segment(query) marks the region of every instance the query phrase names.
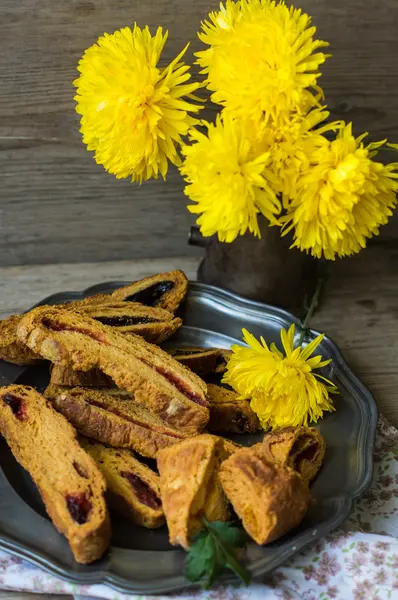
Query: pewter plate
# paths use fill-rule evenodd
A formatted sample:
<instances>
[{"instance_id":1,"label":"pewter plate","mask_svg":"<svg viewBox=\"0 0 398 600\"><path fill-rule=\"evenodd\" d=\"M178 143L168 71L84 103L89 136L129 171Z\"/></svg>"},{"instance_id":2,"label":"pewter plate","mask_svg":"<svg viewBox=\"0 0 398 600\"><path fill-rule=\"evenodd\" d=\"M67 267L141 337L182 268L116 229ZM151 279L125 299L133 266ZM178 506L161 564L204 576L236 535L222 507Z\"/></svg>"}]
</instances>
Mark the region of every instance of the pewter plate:
<instances>
[{"instance_id":1,"label":"pewter plate","mask_svg":"<svg viewBox=\"0 0 398 600\"><path fill-rule=\"evenodd\" d=\"M75 562L65 539L56 530L46 515L45 509L30 477L15 461L4 440L0 440L0 548L27 559L51 573L72 582L82 584L105 583L124 593L155 593L175 591L190 587L183 575L185 553L169 546L166 527L152 532L112 517L113 533L111 548L102 560L86 567ZM312 488L316 503L310 510L301 526L267 547L260 547L253 542L248 544L245 560L254 578L266 575L308 544L339 526L349 515L354 499L364 493L371 483L373 447L377 421L377 408L372 395L352 372L334 343L326 337L318 348L323 356L333 361L323 372L338 386L340 394L335 401L337 410L321 421L319 428L326 439L327 449L324 465ZM279 330L290 326L297 319L281 309L246 300L226 291L192 281L185 303L181 308L184 325L168 345L229 347L234 343L241 343L241 330L244 326L257 336L262 335L267 342L274 342L279 346ZM16 382L31 385L42 391L48 382L48 366L20 367L0 361L0 386ZM39 304L55 304L81 298L97 293L109 292L129 282L112 282L94 286L82 292L64 292L46 298ZM235 440L247 444L259 441L257 436L235 436ZM318 334L311 332L310 340Z\"/></svg>"}]
</instances>

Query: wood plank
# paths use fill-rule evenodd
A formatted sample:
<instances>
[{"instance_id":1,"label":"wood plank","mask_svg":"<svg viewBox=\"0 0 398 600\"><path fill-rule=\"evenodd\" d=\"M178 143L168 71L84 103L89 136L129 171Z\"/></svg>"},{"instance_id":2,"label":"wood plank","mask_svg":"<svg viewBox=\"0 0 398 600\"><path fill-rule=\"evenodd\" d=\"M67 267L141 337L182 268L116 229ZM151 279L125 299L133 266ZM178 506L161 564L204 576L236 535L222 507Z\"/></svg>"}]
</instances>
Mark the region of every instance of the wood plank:
<instances>
[{"instance_id":1,"label":"wood plank","mask_svg":"<svg viewBox=\"0 0 398 600\"><path fill-rule=\"evenodd\" d=\"M0 91L0 170L5 174L1 193L4 200L0 209L0 264L24 264L53 262L125 259L138 257L173 256L185 253L195 257L195 249L187 247L187 235L193 219L185 208L187 202L183 192L183 182L176 169L172 168L167 182L151 181L141 186L124 181L118 181L96 164L81 142L78 119L74 109L72 80L77 76L76 65L85 48L96 41L98 36L137 21L154 27L161 24L170 30L170 43L166 45L165 60L169 61L193 37L200 20L211 6L203 0L195 3L166 2L132 3L104 0L69 0L55 4L50 0L26 0L16 3L11 0L1 0L0 5L0 49L10 59L1 62L0 73L5 84Z\"/></svg>"},{"instance_id":2,"label":"wood plank","mask_svg":"<svg viewBox=\"0 0 398 600\"><path fill-rule=\"evenodd\" d=\"M0 0L0 49L3 59L0 65L0 168L3 176L0 197L0 265L100 261L162 256L197 255L186 243L187 232L193 220L186 210L183 183L176 170L172 170L168 182L152 181L142 186L116 180L95 163L80 141L78 119L74 109L72 81L76 75L76 64L83 51L103 33L132 23L134 19L142 25L163 25L170 33L164 59L170 60L188 41L192 40L189 58L200 45L195 36L200 22L210 9L217 9L217 1L155 0L129 3L121 0L67 0L55 3L51 0ZM321 37L329 40L334 57L326 63L322 80L334 116L355 120L357 130L370 129L375 137L388 136L398 142L398 117L395 102L398 92L398 35L398 3L394 0L367 0L365 8L362 0L303 0L297 4L313 15ZM384 229L382 237L386 242L398 238L398 216Z\"/></svg>"},{"instance_id":3,"label":"wood plank","mask_svg":"<svg viewBox=\"0 0 398 600\"><path fill-rule=\"evenodd\" d=\"M325 290L323 305L313 318L312 327L328 334L339 347L353 371L373 393L380 411L396 426L398 426L398 403L397 399L398 379L397 359L398 351L398 248L391 248L388 252L382 247L373 247L364 251L356 257L335 263L331 278Z\"/></svg>"},{"instance_id":4,"label":"wood plank","mask_svg":"<svg viewBox=\"0 0 398 600\"><path fill-rule=\"evenodd\" d=\"M22 312L49 295L62 291L80 291L92 285L107 281L134 281L152 274L177 269L182 269L190 279L196 279L198 260L194 258L176 257L177 258L96 263L45 265L0 268L0 279L3 291L0 298L0 319L10 314Z\"/></svg>"}]
</instances>

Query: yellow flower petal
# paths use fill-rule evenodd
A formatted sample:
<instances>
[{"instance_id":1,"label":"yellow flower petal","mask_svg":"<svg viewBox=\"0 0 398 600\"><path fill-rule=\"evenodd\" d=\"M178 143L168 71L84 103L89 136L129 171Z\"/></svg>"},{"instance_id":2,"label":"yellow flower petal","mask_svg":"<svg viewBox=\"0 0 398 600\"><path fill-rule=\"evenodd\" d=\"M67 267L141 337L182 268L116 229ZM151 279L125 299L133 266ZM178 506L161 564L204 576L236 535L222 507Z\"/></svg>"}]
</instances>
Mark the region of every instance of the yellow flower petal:
<instances>
[{"instance_id":1,"label":"yellow flower petal","mask_svg":"<svg viewBox=\"0 0 398 600\"><path fill-rule=\"evenodd\" d=\"M363 140L365 134L356 139L352 134L352 124L342 125L336 139L331 141L317 139L313 145L307 145L307 164L298 175L295 184L295 194L287 206L287 215L281 218L284 235L293 228L294 234L294 246L319 258L324 257L329 260L354 254L365 247L368 239L378 234L380 226L386 224L397 203L398 178L398 162L385 165L374 160L375 153L385 142L376 142L364 147Z\"/></svg>"},{"instance_id":2,"label":"yellow flower petal","mask_svg":"<svg viewBox=\"0 0 398 600\"><path fill-rule=\"evenodd\" d=\"M323 338L319 336L304 349L300 347L293 348L294 332L294 325L287 331L281 329L281 339L285 354L276 349L275 345L260 344L248 331L244 330L244 340L250 347L234 346L223 381L232 386L241 397L251 399L251 407L258 416L264 429L306 425L321 418L324 412L335 410L329 394L339 393L333 383L321 375L312 371L330 363L318 356L307 359Z\"/></svg>"},{"instance_id":3,"label":"yellow flower petal","mask_svg":"<svg viewBox=\"0 0 398 600\"><path fill-rule=\"evenodd\" d=\"M186 181L185 193L192 201L197 203L197 207L187 206L190 211L201 215L197 221L203 236L209 236L217 234L220 241L232 242L238 235L242 235L248 231L259 237L258 213L261 212L268 219L278 224L278 216L281 211L281 204L275 192L267 183L264 170L269 159L269 153L258 147L256 143L247 136L244 124L231 118L227 115L218 116L215 124L202 123L207 129L207 136L195 130L191 131L190 138L193 143L182 147L184 161L180 170Z\"/></svg>"},{"instance_id":4,"label":"yellow flower petal","mask_svg":"<svg viewBox=\"0 0 398 600\"><path fill-rule=\"evenodd\" d=\"M209 19L203 22L199 39L210 47L196 54L203 73L207 75L207 86L213 92L211 100L222 105L235 116L249 115L256 118L265 112L274 116L280 111L293 111L318 104L317 81L320 75L319 68L328 57L318 49L329 45L325 42L313 39L317 29L311 26L311 18L300 10L287 7L284 2L276 2L272 0L226 0L225 6L221 3L220 10L209 14Z\"/></svg>"},{"instance_id":5,"label":"yellow flower petal","mask_svg":"<svg viewBox=\"0 0 398 600\"><path fill-rule=\"evenodd\" d=\"M307 360L315 350L325 337L324 334L322 334L318 336L303 349L302 349L301 353L301 357L303 360Z\"/></svg>"},{"instance_id":6,"label":"yellow flower petal","mask_svg":"<svg viewBox=\"0 0 398 600\"><path fill-rule=\"evenodd\" d=\"M189 67L180 62L188 46L165 68L159 68L158 63L168 34L159 27L153 37L148 28L141 29L136 24L133 30L127 27L110 35L106 34L98 39L96 44L87 49L78 66L81 75L74 82L78 92L75 98L77 102L76 110L81 116L81 130L87 149L95 151L95 160L118 178L130 177L135 182L159 175L166 176L169 161L176 165L180 163L178 148L190 128L198 122L188 114L198 112L202 107L189 102L192 93L202 86L198 83L185 84L190 78Z\"/></svg>"}]
</instances>

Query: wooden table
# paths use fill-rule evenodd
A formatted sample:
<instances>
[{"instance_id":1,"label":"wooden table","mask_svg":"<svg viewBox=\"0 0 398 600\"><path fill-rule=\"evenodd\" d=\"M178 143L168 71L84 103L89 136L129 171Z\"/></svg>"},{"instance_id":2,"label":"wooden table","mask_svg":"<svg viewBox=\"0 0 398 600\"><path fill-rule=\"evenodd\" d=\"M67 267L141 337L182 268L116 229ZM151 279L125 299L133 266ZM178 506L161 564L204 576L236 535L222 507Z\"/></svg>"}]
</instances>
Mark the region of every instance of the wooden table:
<instances>
[{"instance_id":1,"label":"wooden table","mask_svg":"<svg viewBox=\"0 0 398 600\"><path fill-rule=\"evenodd\" d=\"M148 24L153 34L159 25L170 31L160 64L166 65L190 42L184 61L193 64L193 53L205 48L196 35L201 21L207 18L209 11L218 10L219 0L61 0L0 0L0 77L0 170L2 174L0 216L0 265L96 261L177 255L186 253L186 239L193 217L185 208L187 201L183 194L184 182L175 167L170 169L166 183L161 179L151 180L140 186L107 174L94 160L81 141L79 118L75 111L73 80L77 77L77 64L85 49L104 33L137 23L142 27ZM398 142L398 115L397 106L398 84L398 0L301 0L291 4L311 14L319 38L329 42L332 56L321 68L323 74L320 80L332 118L353 121L356 135L368 130L374 140L387 138L392 142ZM388 226L382 228L382 239L398 240L398 212ZM217 108L210 103L200 117L214 121ZM199 68L193 67L193 76L198 79ZM385 160L396 160L386 153Z\"/></svg>"},{"instance_id":2,"label":"wooden table","mask_svg":"<svg viewBox=\"0 0 398 600\"><path fill-rule=\"evenodd\" d=\"M394 425L398 425L398 246L374 245L356 257L342 261L336 262L332 277L327 286L322 306L313 319L311 326L330 335L340 348L352 369L373 392L380 410ZM190 279L196 278L197 258L179 258L75 264L66 264L0 268L1 295L0 302L0 317L24 310L53 292L69 290L81 290L95 283L113 280L133 280L156 272L179 268L184 270ZM28 600L31 596L42 600L67 598L63 596L34 595L6 592L0 592L0 599Z\"/></svg>"}]
</instances>

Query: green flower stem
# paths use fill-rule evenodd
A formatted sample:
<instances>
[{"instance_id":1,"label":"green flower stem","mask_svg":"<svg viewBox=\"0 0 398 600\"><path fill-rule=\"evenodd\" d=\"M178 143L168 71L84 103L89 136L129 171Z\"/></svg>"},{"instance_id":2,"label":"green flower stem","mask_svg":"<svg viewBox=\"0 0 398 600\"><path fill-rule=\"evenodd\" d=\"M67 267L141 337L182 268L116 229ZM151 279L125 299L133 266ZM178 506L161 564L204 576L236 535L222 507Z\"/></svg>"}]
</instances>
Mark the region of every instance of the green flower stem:
<instances>
[{"instance_id":1,"label":"green flower stem","mask_svg":"<svg viewBox=\"0 0 398 600\"><path fill-rule=\"evenodd\" d=\"M302 346L304 340L309 328L309 322L319 305L323 288L330 275L330 265L328 261L320 260L318 267L318 276L316 288L312 297L304 319L302 322L300 336L298 342L298 346Z\"/></svg>"}]
</instances>

